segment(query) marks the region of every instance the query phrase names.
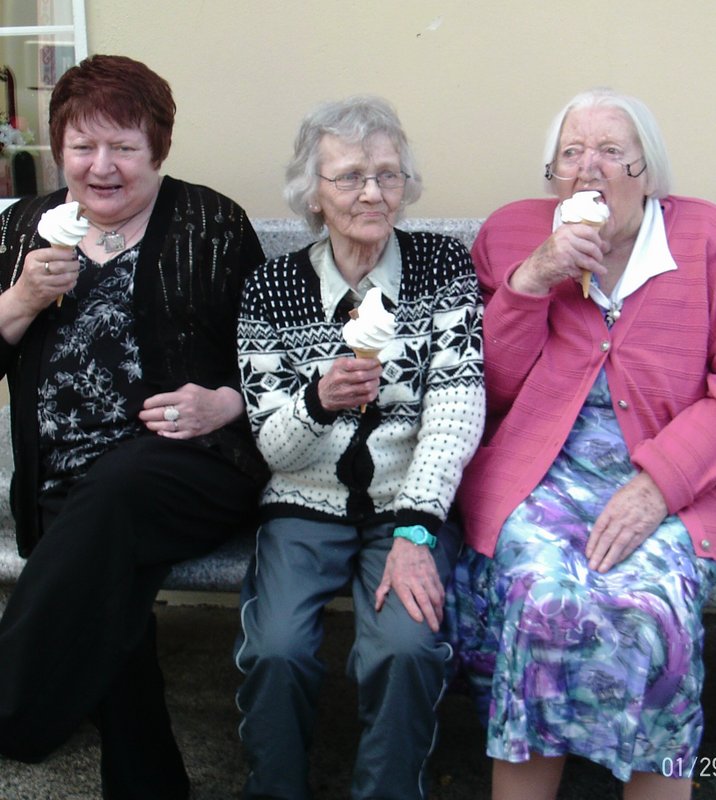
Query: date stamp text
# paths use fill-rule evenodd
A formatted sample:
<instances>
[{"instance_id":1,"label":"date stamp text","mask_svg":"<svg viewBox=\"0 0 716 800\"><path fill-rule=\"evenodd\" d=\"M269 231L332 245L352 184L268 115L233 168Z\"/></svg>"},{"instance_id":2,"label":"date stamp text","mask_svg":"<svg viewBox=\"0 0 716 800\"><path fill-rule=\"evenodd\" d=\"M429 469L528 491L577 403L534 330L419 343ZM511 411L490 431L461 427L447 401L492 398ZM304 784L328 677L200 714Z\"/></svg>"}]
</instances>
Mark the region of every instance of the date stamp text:
<instances>
[{"instance_id":1,"label":"date stamp text","mask_svg":"<svg viewBox=\"0 0 716 800\"><path fill-rule=\"evenodd\" d=\"M716 777L716 756L699 756L685 759L680 757L672 758L664 758L662 762L662 773L665 777L682 778L690 778L695 780Z\"/></svg>"}]
</instances>

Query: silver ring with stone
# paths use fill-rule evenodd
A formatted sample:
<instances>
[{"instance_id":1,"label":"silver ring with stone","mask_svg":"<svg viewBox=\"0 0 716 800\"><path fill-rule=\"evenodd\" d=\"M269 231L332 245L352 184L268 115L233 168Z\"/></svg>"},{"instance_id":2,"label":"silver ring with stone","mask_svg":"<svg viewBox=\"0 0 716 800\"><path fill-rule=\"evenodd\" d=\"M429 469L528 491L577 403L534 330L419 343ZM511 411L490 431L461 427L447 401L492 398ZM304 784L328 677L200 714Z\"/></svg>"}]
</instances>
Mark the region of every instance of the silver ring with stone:
<instances>
[{"instance_id":1,"label":"silver ring with stone","mask_svg":"<svg viewBox=\"0 0 716 800\"><path fill-rule=\"evenodd\" d=\"M179 412L174 405L169 405L165 407L163 414L163 418L167 421L174 422L176 427L176 422L180 416Z\"/></svg>"},{"instance_id":2,"label":"silver ring with stone","mask_svg":"<svg viewBox=\"0 0 716 800\"><path fill-rule=\"evenodd\" d=\"M44 269L46 273L47 274L51 274L50 268L49 266L49 262L45 261L47 262L44 262Z\"/></svg>"}]
</instances>

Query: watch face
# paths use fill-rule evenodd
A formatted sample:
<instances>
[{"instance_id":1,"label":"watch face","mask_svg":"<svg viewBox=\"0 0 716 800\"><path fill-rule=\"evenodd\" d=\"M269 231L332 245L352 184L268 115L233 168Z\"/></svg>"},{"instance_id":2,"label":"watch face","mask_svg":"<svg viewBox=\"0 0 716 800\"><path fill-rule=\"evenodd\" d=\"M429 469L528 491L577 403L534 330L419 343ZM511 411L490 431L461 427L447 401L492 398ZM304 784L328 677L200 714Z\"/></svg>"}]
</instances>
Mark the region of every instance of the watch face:
<instances>
[{"instance_id":1,"label":"watch face","mask_svg":"<svg viewBox=\"0 0 716 800\"><path fill-rule=\"evenodd\" d=\"M428 532L424 529L415 533L415 543L421 545L427 543Z\"/></svg>"}]
</instances>

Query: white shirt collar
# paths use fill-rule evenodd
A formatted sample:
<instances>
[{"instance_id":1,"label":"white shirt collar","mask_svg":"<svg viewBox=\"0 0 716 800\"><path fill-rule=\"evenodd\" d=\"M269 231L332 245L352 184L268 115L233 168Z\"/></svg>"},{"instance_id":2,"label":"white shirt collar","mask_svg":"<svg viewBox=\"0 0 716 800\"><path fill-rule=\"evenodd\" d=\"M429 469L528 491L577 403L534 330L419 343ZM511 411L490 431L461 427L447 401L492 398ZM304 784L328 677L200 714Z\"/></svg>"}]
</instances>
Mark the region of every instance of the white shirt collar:
<instances>
[{"instance_id":1,"label":"white shirt collar","mask_svg":"<svg viewBox=\"0 0 716 800\"><path fill-rule=\"evenodd\" d=\"M368 290L373 287L379 287L381 291L395 306L398 302L400 287L402 264L397 237L393 231L375 267L359 283L356 291L349 285L340 272L334 261L330 238L326 238L314 244L309 251L309 259L319 278L322 303L326 320L332 320L338 305L347 293L357 305L361 302Z\"/></svg>"}]
</instances>

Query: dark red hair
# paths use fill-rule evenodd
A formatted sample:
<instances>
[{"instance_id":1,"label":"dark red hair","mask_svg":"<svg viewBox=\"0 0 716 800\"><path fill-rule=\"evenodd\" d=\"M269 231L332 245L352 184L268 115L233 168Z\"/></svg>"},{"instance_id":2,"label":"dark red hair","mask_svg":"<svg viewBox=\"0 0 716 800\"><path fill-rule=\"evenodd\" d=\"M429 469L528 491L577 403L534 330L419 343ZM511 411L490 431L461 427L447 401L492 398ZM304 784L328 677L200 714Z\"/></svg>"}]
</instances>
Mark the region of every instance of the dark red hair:
<instances>
[{"instance_id":1,"label":"dark red hair","mask_svg":"<svg viewBox=\"0 0 716 800\"><path fill-rule=\"evenodd\" d=\"M106 55L95 55L84 60L77 66L71 68L61 76L52 93L49 110L51 149L56 163L61 163L65 129L70 124L104 118L122 128L140 128L146 133L155 166L159 166L165 159L169 151L176 108L168 82L152 71L144 64L124 56Z\"/></svg>"}]
</instances>

